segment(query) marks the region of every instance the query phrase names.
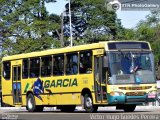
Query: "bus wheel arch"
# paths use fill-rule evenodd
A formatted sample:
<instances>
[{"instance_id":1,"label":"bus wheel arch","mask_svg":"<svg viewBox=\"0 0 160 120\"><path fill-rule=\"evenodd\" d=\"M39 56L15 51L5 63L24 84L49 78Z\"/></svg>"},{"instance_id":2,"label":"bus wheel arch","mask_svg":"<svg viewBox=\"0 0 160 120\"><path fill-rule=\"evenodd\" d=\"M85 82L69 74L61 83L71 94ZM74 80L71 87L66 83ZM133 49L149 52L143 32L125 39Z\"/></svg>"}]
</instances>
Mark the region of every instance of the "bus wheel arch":
<instances>
[{"instance_id":1,"label":"bus wheel arch","mask_svg":"<svg viewBox=\"0 0 160 120\"><path fill-rule=\"evenodd\" d=\"M84 108L86 111L87 112L91 113L96 112L97 112L98 108L98 106L94 105L93 102L93 98L91 92L88 88L84 88L81 93L82 99L82 104Z\"/></svg>"},{"instance_id":2,"label":"bus wheel arch","mask_svg":"<svg viewBox=\"0 0 160 120\"><path fill-rule=\"evenodd\" d=\"M28 91L26 95L26 100L28 96L30 94L34 95L33 94L33 92L32 91Z\"/></svg>"},{"instance_id":3,"label":"bus wheel arch","mask_svg":"<svg viewBox=\"0 0 160 120\"><path fill-rule=\"evenodd\" d=\"M85 96L85 94L89 94L92 98L91 91L88 89L90 88L83 88L82 92L81 93L82 96Z\"/></svg>"}]
</instances>

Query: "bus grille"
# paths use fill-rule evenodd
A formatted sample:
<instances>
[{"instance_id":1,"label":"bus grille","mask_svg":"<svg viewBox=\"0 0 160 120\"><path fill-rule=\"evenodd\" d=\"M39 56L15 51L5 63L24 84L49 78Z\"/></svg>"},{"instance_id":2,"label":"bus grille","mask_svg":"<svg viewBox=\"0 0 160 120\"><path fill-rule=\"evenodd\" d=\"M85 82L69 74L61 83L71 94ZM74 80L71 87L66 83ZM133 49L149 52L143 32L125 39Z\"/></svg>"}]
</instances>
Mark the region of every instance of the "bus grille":
<instances>
[{"instance_id":1,"label":"bus grille","mask_svg":"<svg viewBox=\"0 0 160 120\"><path fill-rule=\"evenodd\" d=\"M141 98L140 99L134 98L130 98L125 101L127 102L145 102L146 100L147 99Z\"/></svg>"},{"instance_id":2,"label":"bus grille","mask_svg":"<svg viewBox=\"0 0 160 120\"><path fill-rule=\"evenodd\" d=\"M143 96L147 93L145 92L128 92L127 91L126 96Z\"/></svg>"},{"instance_id":3,"label":"bus grille","mask_svg":"<svg viewBox=\"0 0 160 120\"><path fill-rule=\"evenodd\" d=\"M124 90L144 90L149 89L153 86L142 86L140 87L119 87L119 89Z\"/></svg>"}]
</instances>

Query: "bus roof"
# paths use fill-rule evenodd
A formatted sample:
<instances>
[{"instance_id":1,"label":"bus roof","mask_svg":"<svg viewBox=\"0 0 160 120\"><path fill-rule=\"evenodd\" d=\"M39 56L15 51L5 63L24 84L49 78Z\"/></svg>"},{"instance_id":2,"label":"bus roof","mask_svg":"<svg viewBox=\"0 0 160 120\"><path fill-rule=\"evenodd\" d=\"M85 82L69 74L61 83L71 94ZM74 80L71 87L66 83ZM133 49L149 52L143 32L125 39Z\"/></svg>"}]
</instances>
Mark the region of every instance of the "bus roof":
<instances>
[{"instance_id":1,"label":"bus roof","mask_svg":"<svg viewBox=\"0 0 160 120\"><path fill-rule=\"evenodd\" d=\"M106 42L102 42L90 44L82 45L70 47L61 48L53 49L46 50L34 52L20 54L9 56L3 57L2 61L16 60L17 59L28 58L42 56L51 55L63 53L67 53L77 51L84 50L95 49L102 48L109 49L104 47L106 46L107 48L106 44L110 43L123 42L121 43L128 42L126 43L131 42L144 42L148 44L150 43L143 41L104 41ZM150 45L149 46L150 48Z\"/></svg>"},{"instance_id":2,"label":"bus roof","mask_svg":"<svg viewBox=\"0 0 160 120\"><path fill-rule=\"evenodd\" d=\"M104 48L106 43L107 42L99 42L101 43L97 43L82 45L70 47L61 48L53 49L46 50L34 52L20 54L9 56L3 57L2 61L7 61L17 59L19 59L33 57L43 56L55 54L66 53L77 51L84 50L95 49L100 48Z\"/></svg>"}]
</instances>

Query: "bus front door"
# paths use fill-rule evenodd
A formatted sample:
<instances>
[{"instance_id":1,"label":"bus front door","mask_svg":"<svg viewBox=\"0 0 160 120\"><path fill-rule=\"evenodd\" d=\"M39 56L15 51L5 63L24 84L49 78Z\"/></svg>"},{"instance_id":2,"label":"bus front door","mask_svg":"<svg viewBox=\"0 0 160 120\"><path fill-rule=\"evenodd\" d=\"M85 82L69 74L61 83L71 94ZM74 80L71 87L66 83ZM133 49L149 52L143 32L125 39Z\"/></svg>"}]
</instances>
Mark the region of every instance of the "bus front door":
<instances>
[{"instance_id":1,"label":"bus front door","mask_svg":"<svg viewBox=\"0 0 160 120\"><path fill-rule=\"evenodd\" d=\"M96 102L99 103L105 103L107 102L107 98L106 83L106 76L105 78L106 74L105 76L106 73L103 67L103 56L95 56L94 59L94 63L95 61L94 66L94 72L95 70L94 76L95 92Z\"/></svg>"},{"instance_id":2,"label":"bus front door","mask_svg":"<svg viewBox=\"0 0 160 120\"><path fill-rule=\"evenodd\" d=\"M13 82L12 87L13 101L14 105L18 105L22 103L21 87L21 66L19 65L15 65L17 66L12 66L12 80Z\"/></svg>"}]
</instances>

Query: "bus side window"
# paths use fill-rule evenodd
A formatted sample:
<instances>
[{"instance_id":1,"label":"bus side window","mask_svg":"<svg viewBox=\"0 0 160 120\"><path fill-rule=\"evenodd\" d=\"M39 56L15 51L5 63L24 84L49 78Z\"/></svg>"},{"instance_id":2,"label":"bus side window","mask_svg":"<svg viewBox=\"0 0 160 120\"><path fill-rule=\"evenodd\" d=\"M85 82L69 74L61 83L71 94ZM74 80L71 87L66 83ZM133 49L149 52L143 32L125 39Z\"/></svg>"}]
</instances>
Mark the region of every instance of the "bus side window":
<instances>
[{"instance_id":1,"label":"bus side window","mask_svg":"<svg viewBox=\"0 0 160 120\"><path fill-rule=\"evenodd\" d=\"M66 74L69 75L77 74L78 72L78 53L74 53L70 54L67 54L66 57Z\"/></svg>"},{"instance_id":2,"label":"bus side window","mask_svg":"<svg viewBox=\"0 0 160 120\"><path fill-rule=\"evenodd\" d=\"M39 77L39 75L40 71L39 73L40 67L40 58L31 58L30 61L30 77L32 78Z\"/></svg>"},{"instance_id":3,"label":"bus side window","mask_svg":"<svg viewBox=\"0 0 160 120\"><path fill-rule=\"evenodd\" d=\"M87 74L92 72L92 51L88 51L84 52L85 51L81 52L80 53L80 58L79 69L79 73L82 74Z\"/></svg>"},{"instance_id":4,"label":"bus side window","mask_svg":"<svg viewBox=\"0 0 160 120\"><path fill-rule=\"evenodd\" d=\"M7 61L8 62L3 62L3 77L7 80L11 79L10 78L10 75L11 63Z\"/></svg>"},{"instance_id":5,"label":"bus side window","mask_svg":"<svg viewBox=\"0 0 160 120\"><path fill-rule=\"evenodd\" d=\"M64 55L56 55L58 56L54 56L53 59L53 75L58 76L59 75L63 75L64 73Z\"/></svg>"},{"instance_id":6,"label":"bus side window","mask_svg":"<svg viewBox=\"0 0 160 120\"><path fill-rule=\"evenodd\" d=\"M46 57L42 57L41 60L41 76L46 77L47 76L51 76L51 71L52 61L52 57L50 56L44 56Z\"/></svg>"},{"instance_id":7,"label":"bus side window","mask_svg":"<svg viewBox=\"0 0 160 120\"><path fill-rule=\"evenodd\" d=\"M23 63L22 72L23 79L28 78L28 74L29 64L29 60L27 59L23 59Z\"/></svg>"}]
</instances>

